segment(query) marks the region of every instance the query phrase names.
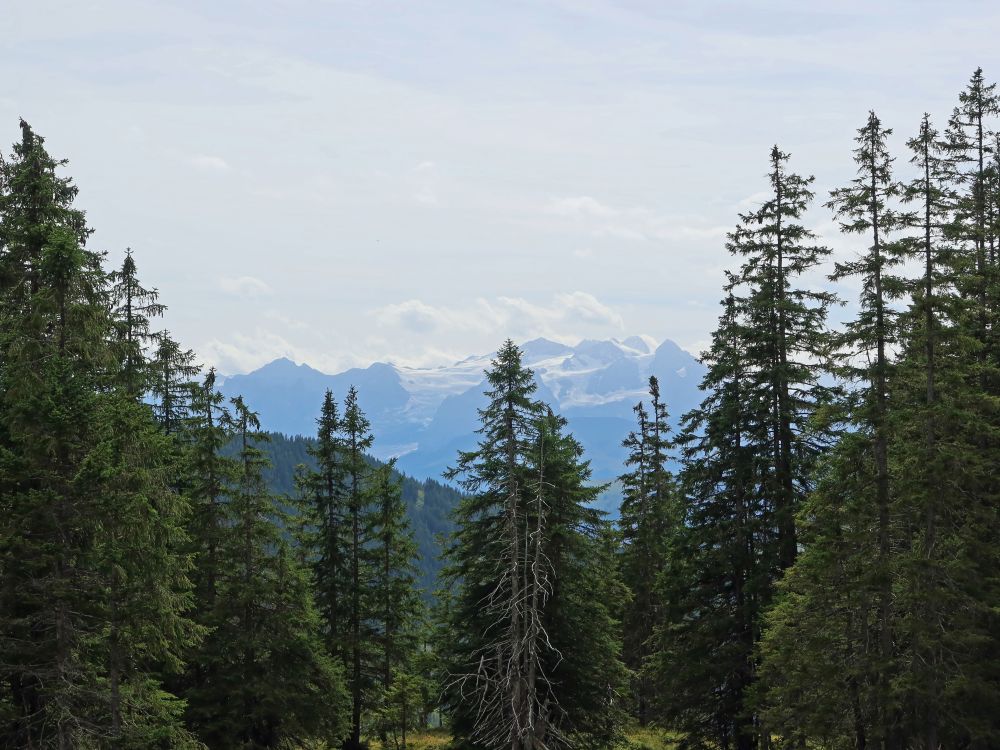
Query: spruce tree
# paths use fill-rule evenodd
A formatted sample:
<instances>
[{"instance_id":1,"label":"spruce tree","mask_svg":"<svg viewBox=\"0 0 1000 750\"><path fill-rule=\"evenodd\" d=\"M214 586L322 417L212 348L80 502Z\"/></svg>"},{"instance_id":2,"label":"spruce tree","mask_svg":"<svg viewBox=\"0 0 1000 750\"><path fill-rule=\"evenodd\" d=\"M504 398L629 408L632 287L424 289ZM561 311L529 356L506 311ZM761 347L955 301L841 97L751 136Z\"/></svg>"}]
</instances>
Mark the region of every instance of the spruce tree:
<instances>
[{"instance_id":1,"label":"spruce tree","mask_svg":"<svg viewBox=\"0 0 1000 750\"><path fill-rule=\"evenodd\" d=\"M111 274L111 313L115 323L115 343L121 376L122 387L138 399L145 396L151 384L151 370L146 351L153 341L153 335L150 330L150 318L162 315L166 308L158 300L157 290L144 288L138 279L136 263L129 247L120 270Z\"/></svg>"},{"instance_id":2,"label":"spruce tree","mask_svg":"<svg viewBox=\"0 0 1000 750\"><path fill-rule=\"evenodd\" d=\"M982 343L980 358L987 357L996 350L995 342L990 341L994 303L990 298L992 288L996 286L996 239L989 231L987 220L988 194L988 163L992 144L989 129L990 119L1000 111L1000 104L995 85L986 83L981 67L976 69L964 91L959 94L959 102L949 120L944 143L953 166L952 181L958 189L954 216L950 227L953 238L958 241L959 248L968 253L969 270L959 278L960 291L977 301L977 311L972 321L976 328L976 336Z\"/></svg>"},{"instance_id":3,"label":"spruce tree","mask_svg":"<svg viewBox=\"0 0 1000 750\"><path fill-rule=\"evenodd\" d=\"M770 195L760 208L742 216L726 247L733 255L744 259L739 271L728 276L726 306L705 361L709 368L702 386L709 393L700 407L684 417L681 481L684 511L671 568L662 578L670 613L658 636L661 653L651 666L662 701L661 712L668 723L682 731L691 745L708 742L754 749L768 735L750 701L758 666L755 650L761 634L762 614L771 601L776 580L797 559L799 543L795 517L811 489L813 468L831 437L814 418L830 400L829 388L820 382L830 343L824 325L832 294L801 287L801 275L813 270L829 253L801 223L812 196L809 179L786 171L787 155L774 146L770 156Z\"/></svg>"},{"instance_id":4,"label":"spruce tree","mask_svg":"<svg viewBox=\"0 0 1000 750\"><path fill-rule=\"evenodd\" d=\"M361 749L362 718L365 694L374 681L372 645L375 639L372 629L370 585L375 562L372 547L375 541L368 507L371 501L370 480L372 471L367 456L374 439L370 431L370 423L360 407L357 391L352 385L344 401L344 412L341 426L344 448L344 475L346 498L345 529L348 577L346 582L344 608L347 613L345 663L352 703L352 713L350 735L344 747L350 750Z\"/></svg>"},{"instance_id":5,"label":"spruce tree","mask_svg":"<svg viewBox=\"0 0 1000 750\"><path fill-rule=\"evenodd\" d=\"M80 744L88 734L104 729L90 726L88 717L103 714L106 697L94 674L99 655L85 647L101 642L102 591L92 551L100 530L99 498L84 492L77 476L93 445L93 430L100 404L97 392L100 375L109 372L111 361L105 339L110 327L101 298L105 281L97 254L84 248L83 213L70 207L76 191L69 179L56 176L57 163L44 149L43 141L22 121L22 140L7 168L8 194L4 196L2 223L3 242L2 337L2 371L0 415L3 425L3 522L0 539L3 590L0 601L3 622L0 631L0 674L10 686L15 713L4 737L11 746Z\"/></svg>"},{"instance_id":6,"label":"spruce tree","mask_svg":"<svg viewBox=\"0 0 1000 750\"><path fill-rule=\"evenodd\" d=\"M233 438L233 421L224 396L217 390L215 369L211 368L201 384L192 388L188 399L191 405L190 421L184 437L186 445L186 492L192 506L191 539L196 562L194 575L196 600L200 614L211 613L215 606L218 584L226 564L222 557L221 548L229 517L228 507L230 488L238 475L238 465L234 458L223 455L223 450Z\"/></svg>"},{"instance_id":7,"label":"spruce tree","mask_svg":"<svg viewBox=\"0 0 1000 750\"><path fill-rule=\"evenodd\" d=\"M666 405L661 401L658 380L652 375L649 381L651 415L641 402L634 407L637 418L637 430L632 432L622 444L630 451L625 466L631 469L619 478L624 489L618 524L622 540L621 566L623 579L633 598L626 606L623 621L624 662L635 674L633 689L636 717L643 727L649 719L652 686L644 664L651 655L651 637L663 614L655 573L664 569L668 559L670 537L675 525L676 504L673 478L667 468L669 427Z\"/></svg>"},{"instance_id":8,"label":"spruce tree","mask_svg":"<svg viewBox=\"0 0 1000 750\"><path fill-rule=\"evenodd\" d=\"M866 125L857 132L855 155L857 175L850 186L833 191L829 205L834 209L844 233L864 235L870 243L867 250L851 263L837 263L832 280L860 277L862 289L858 317L848 323L838 342L842 360L838 375L850 385L843 419L856 429L841 442L846 446L863 436L870 459L857 455L858 464L872 467L871 486L877 511L875 544L863 547L867 555L874 550L874 559L865 578L854 585L870 590L878 605L872 632L864 637L877 641L877 650L866 655L874 676L879 725L872 734L890 748L899 746L889 688L896 669L893 640L892 565L893 530L891 526L891 510L889 384L892 373L889 351L900 342L900 328L894 303L906 290L906 281L890 272L902 260L903 247L897 236L906 219L893 208L901 189L892 176L892 161L885 143L892 130L884 127L874 112L870 112Z\"/></svg>"},{"instance_id":9,"label":"spruce tree","mask_svg":"<svg viewBox=\"0 0 1000 750\"><path fill-rule=\"evenodd\" d=\"M316 461L316 470L305 472L301 478L301 491L304 495L302 512L306 537L299 542L306 549L312 569L317 607L324 624L324 639L331 656L344 661L347 645L346 596L349 573L345 552L347 507L344 480L344 442L340 433L341 425L336 402L331 391L326 390L317 424L317 439L309 448L309 455Z\"/></svg>"},{"instance_id":10,"label":"spruce tree","mask_svg":"<svg viewBox=\"0 0 1000 750\"><path fill-rule=\"evenodd\" d=\"M156 346L151 365L153 371L150 389L154 411L163 429L167 434L178 435L185 430L191 407L190 400L194 379L200 368L194 363L194 353L190 350L182 349L181 345L171 337L169 330L156 333Z\"/></svg>"},{"instance_id":11,"label":"spruce tree","mask_svg":"<svg viewBox=\"0 0 1000 750\"><path fill-rule=\"evenodd\" d=\"M683 733L685 745L696 746L708 743L745 750L756 746L756 719L749 712L748 694L756 675L755 649L775 567L775 535L767 496L759 491L769 470L770 441L759 437L760 426L769 412L752 399L756 385L747 355L749 332L739 316L735 296L728 293L709 349L701 357L708 370L701 386L706 395L700 407L685 415L678 440L682 469L679 479L683 505L683 518L667 568L658 580L666 610L664 620L654 634L655 651L647 668L656 685L658 719Z\"/></svg>"},{"instance_id":12,"label":"spruce tree","mask_svg":"<svg viewBox=\"0 0 1000 750\"><path fill-rule=\"evenodd\" d=\"M741 217L741 223L730 239L728 250L745 259L737 275L730 279L729 288L733 290L745 317L747 337L747 360L755 382L749 397L767 411L766 421L761 425L770 444L768 491L778 534L778 565L785 569L794 562L797 550L794 515L808 488L810 471L821 446L807 425L817 405L829 396L820 381L829 344L825 326L827 310L834 300L833 294L800 286L795 283L819 265L830 253L829 248L816 244L814 234L800 223L814 195L809 187L815 178L805 178L787 171L788 155L775 146L770 152L770 196L759 209Z\"/></svg>"},{"instance_id":13,"label":"spruce tree","mask_svg":"<svg viewBox=\"0 0 1000 750\"><path fill-rule=\"evenodd\" d=\"M892 523L890 383L894 370L889 353L901 340L899 316L894 303L908 288L904 280L890 272L903 258L904 246L897 234L908 221L893 207L902 190L895 180L885 138L891 134L872 111L856 138L855 160L858 175L849 186L834 190L830 201L844 233L863 235L870 244L854 261L836 264L832 280L860 276L862 290L858 314L837 338L839 362L837 373L848 386L833 418L848 427L819 474L819 487L800 516L807 542L804 554L808 559L787 576L784 587L787 596L772 616L774 630L764 646L768 678L773 684L771 717L778 730L796 737L804 725L821 726L825 737L834 730L826 724L843 714L858 746L873 741L890 748L899 746L899 718L891 688L900 668L894 631L893 564L898 534ZM790 627L803 639L826 644L821 650L800 648L788 640ZM817 693L827 696L826 705L816 702ZM821 632L803 634L809 626ZM841 695L839 705L831 696Z\"/></svg>"},{"instance_id":14,"label":"spruce tree","mask_svg":"<svg viewBox=\"0 0 1000 750\"><path fill-rule=\"evenodd\" d=\"M320 625L310 594L307 577L290 550L280 509L264 484L263 473L267 461L258 443L266 439L256 414L248 409L240 396L232 399L234 431L238 447L237 474L228 490L228 521L220 550L226 565L218 582L216 604L211 620L213 629L202 652L211 680L190 690L191 718L202 739L217 748L273 748L285 741L309 738L335 740L344 729L346 699L340 670L326 654L319 637Z\"/></svg>"},{"instance_id":15,"label":"spruce tree","mask_svg":"<svg viewBox=\"0 0 1000 750\"><path fill-rule=\"evenodd\" d=\"M471 746L489 748L507 746L515 750L533 746L539 732L545 730L537 724L541 701L527 686L528 667L538 667L540 633L527 634L527 608L531 600L526 571L527 509L533 477L531 471L535 427L541 409L532 397L536 388L530 371L522 366L520 350L509 339L500 349L487 376L489 405L480 411L479 450L459 454L458 464L446 476L458 479L469 496L455 511L456 532L449 543L447 576L458 584L460 590L451 606L449 626L462 636L455 639L447 657L449 678L445 699L451 715L453 734ZM544 584L541 570L532 578L532 587L541 588Z\"/></svg>"},{"instance_id":16,"label":"spruce tree","mask_svg":"<svg viewBox=\"0 0 1000 750\"><path fill-rule=\"evenodd\" d=\"M620 575L615 552L617 536L604 513L592 507L605 487L594 483L581 444L566 431L567 421L547 408L539 422L535 462L541 499L546 507L543 528L545 543L543 551L552 565L552 591L541 613L541 623L555 651L543 652L543 681L551 704L557 707L551 741L545 738L546 746L558 746L561 738L567 747L613 747L620 741L626 713L621 696L627 689L627 670L620 656L622 649L621 628L615 617L627 598L627 586ZM664 495L671 488L663 486Z\"/></svg>"},{"instance_id":17,"label":"spruce tree","mask_svg":"<svg viewBox=\"0 0 1000 750\"><path fill-rule=\"evenodd\" d=\"M183 652L198 634L187 618L190 600L184 530L187 506L166 485L169 454L149 411L124 385L123 368L114 348L115 320L109 311L110 280L101 267L102 255L85 248L88 231L81 212L71 206L77 189L56 171L65 164L50 158L41 139L22 121L22 139L12 159L3 163L3 193L0 197L0 319L0 493L4 509L0 532L0 678L9 688L11 713L2 733L3 745L37 747L111 746L137 747L168 740L179 746L190 739L179 726L180 703L162 689L163 673L179 670Z\"/></svg>"},{"instance_id":18,"label":"spruce tree","mask_svg":"<svg viewBox=\"0 0 1000 750\"><path fill-rule=\"evenodd\" d=\"M989 707L1000 696L1000 677L987 655L998 647L989 604L1000 599L994 578L985 573L1000 564L992 530L997 527L997 488L991 467L997 448L995 356L985 354L992 344L982 339L980 299L969 291L968 278L974 275L978 256L968 252L968 239L977 233L966 187L954 179L954 137L950 132L942 143L925 118L917 137L908 142L919 174L908 187L907 198L916 205L910 249L922 262L924 273L915 286L894 393L901 497L894 511L907 535L900 551L898 597L901 638L911 670L899 679L899 702L903 707L907 737L917 748L997 742L1000 726ZM976 102L977 88L992 96L992 88L982 84L980 71L962 102ZM988 273L994 274L989 233L987 228Z\"/></svg>"},{"instance_id":19,"label":"spruce tree","mask_svg":"<svg viewBox=\"0 0 1000 750\"><path fill-rule=\"evenodd\" d=\"M461 746L523 750L569 746L578 738L599 737L611 743L619 730L615 699L624 678L611 611L618 600L612 556L595 539L600 524L587 504L601 489L588 486L589 470L581 460L579 444L561 433L563 423L532 398L536 386L514 342L506 341L487 372L489 404L480 411L479 448L461 454L449 476L459 479L468 496L455 512L457 529L448 544L446 580L453 590L444 612L452 637L444 655L447 666L445 700L454 733ZM594 606L593 592L600 594L603 605Z\"/></svg>"},{"instance_id":20,"label":"spruce tree","mask_svg":"<svg viewBox=\"0 0 1000 750\"><path fill-rule=\"evenodd\" d=\"M195 740L183 727L183 702L163 688L182 671L187 657L204 633L192 620L194 603L190 578L192 566L186 526L189 516L188 500L171 490L172 453L169 438L161 433L148 405L138 403L128 387L103 397L95 417L94 446L80 468L80 480L87 494L99 499L98 513L103 525L94 543L95 571L105 590L103 618L107 623L101 671L107 675L108 705L105 734L107 747L145 748L158 744L180 747L195 746Z\"/></svg>"},{"instance_id":21,"label":"spruce tree","mask_svg":"<svg viewBox=\"0 0 1000 750\"><path fill-rule=\"evenodd\" d=\"M423 619L423 607L415 582L415 564L417 552L401 491L401 482L394 474L394 460L378 467L372 474L371 493L373 500L370 523L373 530L375 557L371 582L372 615L378 629L377 639L381 672L379 682L382 691L387 694L392 688L394 674L404 673L415 655L418 644L419 627Z\"/></svg>"}]
</instances>

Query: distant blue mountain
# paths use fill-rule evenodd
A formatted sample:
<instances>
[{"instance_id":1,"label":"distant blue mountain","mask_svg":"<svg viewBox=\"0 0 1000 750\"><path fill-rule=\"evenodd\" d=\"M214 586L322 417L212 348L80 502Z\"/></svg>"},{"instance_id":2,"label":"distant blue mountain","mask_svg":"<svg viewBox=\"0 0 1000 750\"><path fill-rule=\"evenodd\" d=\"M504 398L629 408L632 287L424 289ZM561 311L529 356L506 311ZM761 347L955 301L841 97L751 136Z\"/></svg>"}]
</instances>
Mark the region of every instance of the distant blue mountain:
<instances>
[{"instance_id":1,"label":"distant blue mountain","mask_svg":"<svg viewBox=\"0 0 1000 750\"><path fill-rule=\"evenodd\" d=\"M471 356L453 366L434 368L407 368L382 362L332 375L281 358L250 373L224 379L221 390L228 395L242 394L252 408L258 411L265 429L290 435L312 435L324 392L330 388L341 402L351 384L358 388L360 404L369 416L377 440L372 454L380 459L398 455L399 470L419 479L439 479L448 466L453 465L458 450L472 449L477 443L478 409L485 405L483 374L493 355ZM701 400L699 385L705 370L695 357L667 339L654 349L640 336L621 340L583 341L575 347L540 338L522 344L525 362L535 373L539 397L568 419L570 429L584 447L597 481L610 481L621 473L625 455L621 443L634 425L633 405L647 398L648 376L657 375L674 424Z\"/></svg>"}]
</instances>

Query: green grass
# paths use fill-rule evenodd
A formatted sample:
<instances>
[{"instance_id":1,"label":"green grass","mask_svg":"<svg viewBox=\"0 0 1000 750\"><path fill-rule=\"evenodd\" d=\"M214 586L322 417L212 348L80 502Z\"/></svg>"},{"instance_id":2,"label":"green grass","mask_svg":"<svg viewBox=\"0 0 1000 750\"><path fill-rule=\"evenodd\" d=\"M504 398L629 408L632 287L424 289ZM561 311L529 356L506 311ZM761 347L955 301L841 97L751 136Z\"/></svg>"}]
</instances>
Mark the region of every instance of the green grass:
<instances>
[{"instance_id":1,"label":"green grass","mask_svg":"<svg viewBox=\"0 0 1000 750\"><path fill-rule=\"evenodd\" d=\"M674 750L676 743L676 738L666 731L649 727L644 728L632 727L625 731L629 750Z\"/></svg>"},{"instance_id":2,"label":"green grass","mask_svg":"<svg viewBox=\"0 0 1000 750\"><path fill-rule=\"evenodd\" d=\"M440 729L438 730L425 730L412 733L408 733L406 746L408 750L444 750L448 747L451 740L449 733L446 730ZM375 750L379 749L379 743L375 741L371 743L371 747Z\"/></svg>"},{"instance_id":3,"label":"green grass","mask_svg":"<svg viewBox=\"0 0 1000 750\"><path fill-rule=\"evenodd\" d=\"M625 732L627 743L627 750L675 750L675 739L668 733L659 729L632 727ZM415 733L407 736L407 750L446 750L451 739L446 730L429 730Z\"/></svg>"}]
</instances>

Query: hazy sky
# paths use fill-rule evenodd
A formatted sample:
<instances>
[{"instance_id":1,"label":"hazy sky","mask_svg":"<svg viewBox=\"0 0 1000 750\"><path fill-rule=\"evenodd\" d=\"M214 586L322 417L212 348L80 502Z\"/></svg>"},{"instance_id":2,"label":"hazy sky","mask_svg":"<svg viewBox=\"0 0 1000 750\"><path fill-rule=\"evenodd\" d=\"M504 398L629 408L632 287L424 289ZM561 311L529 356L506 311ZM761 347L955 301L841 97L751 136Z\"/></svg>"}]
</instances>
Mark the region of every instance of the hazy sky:
<instances>
[{"instance_id":1,"label":"hazy sky","mask_svg":"<svg viewBox=\"0 0 1000 750\"><path fill-rule=\"evenodd\" d=\"M501 339L543 335L563 340L645 334L698 350L714 325L726 256L722 242L738 211L759 201L771 143L791 152L793 170L816 175L818 196L851 177L851 139L871 107L897 132L896 144L914 133L924 109L942 121L976 65L1000 78L996 39L1000 2L712 2L577 0L406 2L58 0L6 1L0 25L0 142L18 139L17 116L29 120L57 156L68 158L99 247L118 263L126 246L133 247L142 276L171 308L166 323L181 341L226 373L245 371L283 354L329 371L386 359L408 364L436 364L494 349ZM817 206L809 222L844 253L852 244L834 236L829 212Z\"/></svg>"}]
</instances>

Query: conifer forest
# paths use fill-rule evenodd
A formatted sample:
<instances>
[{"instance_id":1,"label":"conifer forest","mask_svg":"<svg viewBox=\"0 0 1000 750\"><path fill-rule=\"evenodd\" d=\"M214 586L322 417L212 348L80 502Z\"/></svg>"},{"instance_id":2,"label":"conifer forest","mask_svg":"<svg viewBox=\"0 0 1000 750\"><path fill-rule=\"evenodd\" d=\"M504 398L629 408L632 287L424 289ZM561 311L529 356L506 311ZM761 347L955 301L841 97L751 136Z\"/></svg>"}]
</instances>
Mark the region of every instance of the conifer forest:
<instances>
[{"instance_id":1,"label":"conifer forest","mask_svg":"<svg viewBox=\"0 0 1000 750\"><path fill-rule=\"evenodd\" d=\"M876 112L858 112L850 182L818 195L809 168L779 146L744 157L759 163L758 202L736 217L724 241L730 263L718 280L717 324L704 351L700 406L675 415L670 390L652 376L628 434L616 435L628 457L619 470L620 512L613 518L594 505L604 491L567 419L546 402L516 342L496 340L473 450L456 450L444 475L422 485L373 455L380 441L354 387L324 395L309 439L269 433L251 401L221 393L216 372L161 325L167 302L143 271L143 250L94 247L86 213L87 185L73 182L71 155L25 120L1 123L14 142L0 159L0 747L41 749L250 748L522 750L801 750L986 750L1000 747L1000 97L981 69L973 72L941 121L884 122ZM854 259L838 262L804 218L808 210L834 220ZM418 499L448 518L440 527L415 529L409 510Z\"/></svg>"}]
</instances>

